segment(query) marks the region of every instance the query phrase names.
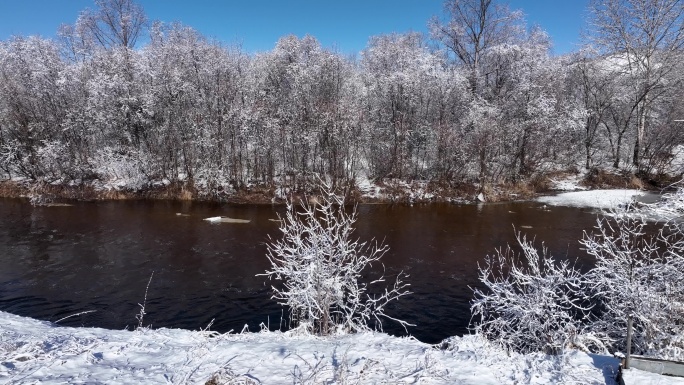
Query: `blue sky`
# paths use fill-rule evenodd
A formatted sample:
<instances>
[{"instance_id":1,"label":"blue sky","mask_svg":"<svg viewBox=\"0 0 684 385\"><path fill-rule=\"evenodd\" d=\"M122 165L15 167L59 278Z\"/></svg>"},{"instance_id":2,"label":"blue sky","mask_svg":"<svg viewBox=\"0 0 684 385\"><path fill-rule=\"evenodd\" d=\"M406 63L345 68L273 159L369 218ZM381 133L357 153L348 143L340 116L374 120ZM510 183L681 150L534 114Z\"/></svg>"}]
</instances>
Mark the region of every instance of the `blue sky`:
<instances>
[{"instance_id":1,"label":"blue sky","mask_svg":"<svg viewBox=\"0 0 684 385\"><path fill-rule=\"evenodd\" d=\"M429 18L442 12L443 0L231 0L139 0L151 20L179 21L196 29L205 35L229 43L239 42L247 52L270 50L279 37L292 33L299 36L307 34L315 36L325 47L335 47L343 53L356 53L364 48L370 36L386 33L414 31L426 32ZM95 6L93 0L0 0L0 40L4 40L13 35L39 35L52 38L61 23L73 23L82 9ZM522 9L529 25L539 25L551 35L557 53L565 53L575 49L583 23L588 0L508 0L512 9Z\"/></svg>"}]
</instances>

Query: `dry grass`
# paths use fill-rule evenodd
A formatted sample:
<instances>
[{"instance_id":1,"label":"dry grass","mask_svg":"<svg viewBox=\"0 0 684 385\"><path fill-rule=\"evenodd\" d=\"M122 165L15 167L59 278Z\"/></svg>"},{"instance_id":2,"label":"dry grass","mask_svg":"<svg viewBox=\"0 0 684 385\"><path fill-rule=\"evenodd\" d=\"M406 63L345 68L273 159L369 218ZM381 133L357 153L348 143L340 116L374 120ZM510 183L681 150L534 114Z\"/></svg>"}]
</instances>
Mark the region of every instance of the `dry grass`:
<instances>
[{"instance_id":1,"label":"dry grass","mask_svg":"<svg viewBox=\"0 0 684 385\"><path fill-rule=\"evenodd\" d=\"M0 197L7 198L13 198L25 196L30 192L28 186L23 185L19 183L11 181L4 181L0 183Z\"/></svg>"},{"instance_id":2,"label":"dry grass","mask_svg":"<svg viewBox=\"0 0 684 385\"><path fill-rule=\"evenodd\" d=\"M594 189L624 188L631 189L644 189L645 187L643 180L634 174L628 171L617 171L593 168L587 175L586 178L582 181L582 185Z\"/></svg>"},{"instance_id":3,"label":"dry grass","mask_svg":"<svg viewBox=\"0 0 684 385\"><path fill-rule=\"evenodd\" d=\"M544 193L550 191L552 188L552 178L556 178L561 177L569 173L554 173L552 174L538 174L534 176L529 180L528 184L534 193Z\"/></svg>"},{"instance_id":4,"label":"dry grass","mask_svg":"<svg viewBox=\"0 0 684 385\"><path fill-rule=\"evenodd\" d=\"M213 375L204 385L259 385L260 382L250 377L243 375L236 375L233 371L229 370L224 370L220 372Z\"/></svg>"},{"instance_id":5,"label":"dry grass","mask_svg":"<svg viewBox=\"0 0 684 385\"><path fill-rule=\"evenodd\" d=\"M185 201L189 201L193 199L193 194L190 190L182 189L178 196L179 201L180 200Z\"/></svg>"}]
</instances>

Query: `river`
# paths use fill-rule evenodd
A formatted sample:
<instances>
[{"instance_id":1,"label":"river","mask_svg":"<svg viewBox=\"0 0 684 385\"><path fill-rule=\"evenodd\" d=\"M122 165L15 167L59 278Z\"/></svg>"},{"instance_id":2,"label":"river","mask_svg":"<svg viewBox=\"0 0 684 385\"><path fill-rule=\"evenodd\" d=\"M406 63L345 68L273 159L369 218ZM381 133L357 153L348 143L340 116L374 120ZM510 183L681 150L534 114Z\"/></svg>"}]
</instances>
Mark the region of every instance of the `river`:
<instances>
[{"instance_id":1,"label":"river","mask_svg":"<svg viewBox=\"0 0 684 385\"><path fill-rule=\"evenodd\" d=\"M214 319L211 330L240 332L246 324L251 331L257 331L261 322L275 330L287 321L287 312L271 298L270 280L260 275L269 267L265 254L268 237L279 237L277 217L285 208L268 206L237 206L188 202L144 201L80 202L68 207L34 207L21 199L0 199L0 310L53 322L80 312L90 312L62 320L58 324L70 326L92 326L116 329L133 328L151 276L143 323L155 328L166 327L193 329L204 328ZM378 239L389 245L389 250L382 258L388 277L403 270L414 294L402 298L387 310L391 315L415 324L407 332L423 342L435 343L449 336L467 333L473 287L479 285L477 263L496 249L515 242L514 228L541 242L559 259L570 258L585 268L593 263L580 248L578 241L595 224L596 213L589 209L549 207L533 202L475 205L436 204L426 205L359 205L355 234L363 240ZM202 218L220 215L251 220L247 223L209 223ZM404 329L387 320L384 331L397 335L405 335Z\"/></svg>"}]
</instances>

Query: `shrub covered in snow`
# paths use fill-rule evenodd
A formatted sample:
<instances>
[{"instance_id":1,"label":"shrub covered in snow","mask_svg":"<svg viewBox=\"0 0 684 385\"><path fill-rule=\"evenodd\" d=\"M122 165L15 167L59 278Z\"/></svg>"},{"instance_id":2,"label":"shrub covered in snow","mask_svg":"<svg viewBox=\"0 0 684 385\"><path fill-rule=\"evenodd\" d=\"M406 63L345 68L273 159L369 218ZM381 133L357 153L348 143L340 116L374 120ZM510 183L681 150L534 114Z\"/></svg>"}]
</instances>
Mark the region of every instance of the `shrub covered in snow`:
<instances>
[{"instance_id":1,"label":"shrub covered in snow","mask_svg":"<svg viewBox=\"0 0 684 385\"><path fill-rule=\"evenodd\" d=\"M577 344L577 334L583 320L589 312L588 301L582 290L584 276L567 261L557 262L547 252L545 248L540 251L523 236L518 235L517 240L522 250L521 254L515 253L511 247L486 257L484 265L479 267L480 280L488 290L475 289L475 298L472 304L473 325L475 332L507 349L525 353L539 351L554 353L559 351L570 344Z\"/></svg>"},{"instance_id":2,"label":"shrub covered in snow","mask_svg":"<svg viewBox=\"0 0 684 385\"><path fill-rule=\"evenodd\" d=\"M329 186L322 183L321 196L316 203L302 202L298 208L289 202L285 217L281 218L280 230L283 234L283 239L269 242L267 255L272 267L263 275L282 281L282 285L273 286L273 297L289 307L292 324L308 333L320 335L364 331L372 328L369 324L374 323L376 328L381 329L381 318L393 319L406 327L409 323L391 317L385 313L385 306L391 301L408 294L408 285L401 280L401 273L396 277L392 286L375 295L371 294L371 287L385 282L384 277L380 277L367 284L360 281L362 272L378 262L388 247L372 243L362 242L352 238L353 225L356 220L356 208L350 213L345 210L343 198L334 194Z\"/></svg>"},{"instance_id":3,"label":"shrub covered in snow","mask_svg":"<svg viewBox=\"0 0 684 385\"><path fill-rule=\"evenodd\" d=\"M136 190L141 189L147 185L150 180L143 170L145 170L146 159L142 151L128 151L113 147L105 147L96 153L92 160L94 169L99 178L104 182L106 187L118 189L122 188Z\"/></svg>"},{"instance_id":4,"label":"shrub covered in snow","mask_svg":"<svg viewBox=\"0 0 684 385\"><path fill-rule=\"evenodd\" d=\"M473 328L476 332L506 348L521 352L541 351L556 352L570 345L593 351L619 351L625 349L627 324L629 317L633 318L634 331L632 345L633 353L680 359L684 358L684 261L684 233L681 227L667 223L656 226L647 223L627 208L599 218L594 232L585 234L581 242L588 253L596 258L595 266L582 275L567 262L557 262L543 250L541 254L526 238L517 238L523 253L519 256L508 249L487 258L480 270L480 279L486 290L475 289L475 298L472 305Z\"/></svg>"},{"instance_id":5,"label":"shrub covered in snow","mask_svg":"<svg viewBox=\"0 0 684 385\"><path fill-rule=\"evenodd\" d=\"M634 328L633 348L636 353L651 354L675 358L684 358L684 293L684 235L679 227L666 223L657 230L649 230L645 221L638 217L618 213L609 217L599 218L594 234L586 234L582 242L588 253L596 257L596 265L587 275L587 290L598 305L595 318L589 328L607 348L621 350L625 349L625 338L628 317L632 316Z\"/></svg>"},{"instance_id":6,"label":"shrub covered in snow","mask_svg":"<svg viewBox=\"0 0 684 385\"><path fill-rule=\"evenodd\" d=\"M655 203L649 204L644 207L647 214L650 214L662 220L675 221L679 221L684 215L684 188L682 188L683 182L679 182L679 187L673 192L667 193L662 195L662 199ZM677 224L677 222L673 222L673 224Z\"/></svg>"}]
</instances>

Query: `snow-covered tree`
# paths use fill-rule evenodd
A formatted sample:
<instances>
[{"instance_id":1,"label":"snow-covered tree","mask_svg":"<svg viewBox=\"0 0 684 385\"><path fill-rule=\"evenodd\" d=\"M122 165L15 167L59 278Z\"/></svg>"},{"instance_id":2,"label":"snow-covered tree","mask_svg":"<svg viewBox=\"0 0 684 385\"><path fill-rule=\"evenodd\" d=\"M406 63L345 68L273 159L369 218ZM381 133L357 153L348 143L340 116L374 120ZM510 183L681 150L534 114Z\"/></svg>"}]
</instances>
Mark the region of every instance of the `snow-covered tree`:
<instances>
[{"instance_id":1,"label":"snow-covered tree","mask_svg":"<svg viewBox=\"0 0 684 385\"><path fill-rule=\"evenodd\" d=\"M584 149L584 166L588 170L596 164L601 164L600 157L607 155L600 150L607 147L607 137L612 144L612 137L608 137L603 132L602 128L608 118L615 88L611 86L612 77L602 71L599 61L595 60L596 54L592 49L586 47L572 55L568 67L569 75L567 79L568 96L574 98L583 109L584 122L581 136Z\"/></svg>"},{"instance_id":2,"label":"snow-covered tree","mask_svg":"<svg viewBox=\"0 0 684 385\"><path fill-rule=\"evenodd\" d=\"M434 163L439 158L447 163L449 155L440 156L448 142L437 143L437 139L453 140L454 129L449 130L458 106L463 104L466 92L466 79L457 71L449 71L440 52L430 52L423 36L417 33L373 36L367 49L362 52L361 67L364 71L363 77L369 114L366 123L369 127L367 133L368 137L365 155L369 162L372 176L380 178L388 177L428 179L434 171L442 168Z\"/></svg>"},{"instance_id":3,"label":"snow-covered tree","mask_svg":"<svg viewBox=\"0 0 684 385\"><path fill-rule=\"evenodd\" d=\"M141 5L132 0L94 0L97 7L95 10L87 9L80 14L75 29L89 35L90 39L105 48L121 47L130 48L134 48L138 39L145 31L145 26L147 22L147 18Z\"/></svg>"},{"instance_id":4,"label":"snow-covered tree","mask_svg":"<svg viewBox=\"0 0 684 385\"><path fill-rule=\"evenodd\" d=\"M382 331L382 318L398 321L404 328L410 324L386 314L386 305L409 293L408 284L402 281L401 274L397 275L390 287L382 287L385 280L384 274L368 283L362 281L362 274L373 274L372 267L381 267L380 259L388 248L372 242L362 242L352 236L354 223L357 217L355 208L350 212L346 211L343 199L333 193L330 186L321 181L321 196L312 197L312 203L302 202L299 208L289 202L286 214L281 220L280 230L283 235L283 239L273 240L267 245L267 256L272 266L264 275L282 282L273 286L274 298L290 308L290 315L293 326L306 332L321 335L356 332L377 328Z\"/></svg>"},{"instance_id":5,"label":"snow-covered tree","mask_svg":"<svg viewBox=\"0 0 684 385\"><path fill-rule=\"evenodd\" d=\"M51 41L36 37L15 37L3 44L0 50L0 148L4 148L5 168L16 174L34 179L54 177L52 171L61 167L68 168L70 163L60 164L44 163L55 158L51 156L41 157L40 152L45 156L50 150L61 148L55 141L64 141L60 127L67 109L59 84L60 73L64 66L60 60L57 46Z\"/></svg>"},{"instance_id":6,"label":"snow-covered tree","mask_svg":"<svg viewBox=\"0 0 684 385\"><path fill-rule=\"evenodd\" d=\"M682 105L683 57L679 31L681 2L670 0L613 0L595 3L594 24L601 33L593 41L595 49L588 48L569 59L551 55L552 42L543 30L525 27L522 14L495 0L446 0L444 18L431 20L430 29L437 46L418 33L373 36L358 60L322 46L314 36L283 36L272 50L253 55L203 36L189 26L156 22L148 32L144 10L133 0L96 0L94 9L82 12L74 24L61 26L56 42L34 37L16 37L0 43L0 167L5 178L13 175L64 182L105 180L121 172L135 175L135 186L152 186L163 180L203 198L222 199L230 192L253 184L310 190L316 175L329 177L335 188L353 186L357 176L433 181L445 186L471 182L483 190L496 184L524 182L548 170L572 168L580 163L599 166L609 158L616 167L627 164L627 144L638 140L640 172L669 173L673 150L684 141L684 130L677 129L684 114ZM612 28L609 20L624 21L625 40ZM112 158L122 169L116 172L103 163Z\"/></svg>"},{"instance_id":7,"label":"snow-covered tree","mask_svg":"<svg viewBox=\"0 0 684 385\"><path fill-rule=\"evenodd\" d=\"M684 47L684 2L677 0L593 0L590 7L591 13L590 23L591 29L590 41L606 55L612 55L620 59L624 76L629 78L629 110L635 121L635 136L633 162L634 166L640 166L646 140L647 129L654 117L653 105L671 90L679 88L684 78L677 70L681 59L681 52Z\"/></svg>"},{"instance_id":8,"label":"snow-covered tree","mask_svg":"<svg viewBox=\"0 0 684 385\"><path fill-rule=\"evenodd\" d=\"M444 9L448 19L444 20L435 17L428 23L432 36L446 46L456 62L465 67L468 73L471 91L476 95L480 93L482 84L487 75L481 70L484 63L483 56L488 49L495 46L505 44L516 38L524 30L522 26L523 15L521 11L511 11L505 4L492 0L445 0Z\"/></svg>"}]
</instances>

